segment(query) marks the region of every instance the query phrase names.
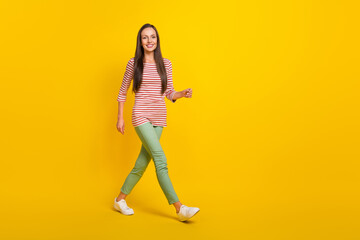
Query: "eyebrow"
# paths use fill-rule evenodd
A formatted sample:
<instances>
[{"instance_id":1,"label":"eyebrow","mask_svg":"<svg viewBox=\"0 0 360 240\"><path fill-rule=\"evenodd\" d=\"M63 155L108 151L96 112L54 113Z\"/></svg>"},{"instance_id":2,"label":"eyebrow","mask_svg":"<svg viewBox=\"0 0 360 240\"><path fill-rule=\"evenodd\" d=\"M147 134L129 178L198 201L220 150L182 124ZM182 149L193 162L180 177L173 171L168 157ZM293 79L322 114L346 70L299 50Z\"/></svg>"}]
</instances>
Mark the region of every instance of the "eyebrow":
<instances>
[{"instance_id":1,"label":"eyebrow","mask_svg":"<svg viewBox=\"0 0 360 240\"><path fill-rule=\"evenodd\" d=\"M156 36L156 34L152 34L151 36ZM142 35L142 37L147 36L149 35Z\"/></svg>"}]
</instances>

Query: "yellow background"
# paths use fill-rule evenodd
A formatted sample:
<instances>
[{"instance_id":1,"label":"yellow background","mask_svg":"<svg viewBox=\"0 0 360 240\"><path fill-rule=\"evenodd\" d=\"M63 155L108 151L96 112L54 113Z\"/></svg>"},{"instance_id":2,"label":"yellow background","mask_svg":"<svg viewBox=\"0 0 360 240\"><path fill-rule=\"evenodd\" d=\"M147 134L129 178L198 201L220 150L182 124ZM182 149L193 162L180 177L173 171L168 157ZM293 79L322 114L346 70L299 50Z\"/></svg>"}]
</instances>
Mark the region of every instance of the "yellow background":
<instances>
[{"instance_id":1,"label":"yellow background","mask_svg":"<svg viewBox=\"0 0 360 240\"><path fill-rule=\"evenodd\" d=\"M356 1L152 1L9 1L0 2L1 100L1 210L0 239L199 239L303 239L360 239L359 146L359 7ZM117 110L117 96L128 59L134 56L137 32L144 23L154 24L159 32L163 57L172 60L175 91L193 88L193 97L179 99L175 104L166 99L168 111L168 127L164 128L161 142L168 160L169 175L182 204L201 208L200 213L187 223L177 222L174 208L168 204L157 181L153 162L127 199L128 205L134 209L135 215L125 216L113 210L112 204L134 163L142 145L130 123L134 96L129 89L125 107L125 136L116 130Z\"/></svg>"}]
</instances>

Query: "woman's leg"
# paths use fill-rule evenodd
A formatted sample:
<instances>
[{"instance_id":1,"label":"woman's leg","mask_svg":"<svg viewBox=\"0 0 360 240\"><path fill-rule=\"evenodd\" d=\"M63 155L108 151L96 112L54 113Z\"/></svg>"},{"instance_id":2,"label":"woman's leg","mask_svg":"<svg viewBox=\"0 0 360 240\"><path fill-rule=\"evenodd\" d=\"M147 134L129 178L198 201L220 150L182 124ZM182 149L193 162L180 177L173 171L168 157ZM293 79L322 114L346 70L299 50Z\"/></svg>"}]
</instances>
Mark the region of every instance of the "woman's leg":
<instances>
[{"instance_id":1,"label":"woman's leg","mask_svg":"<svg viewBox=\"0 0 360 240\"><path fill-rule=\"evenodd\" d=\"M120 193L118 197L117 196L117 201L120 201L121 199L125 199L128 194L130 194L135 185L136 185L144 173L151 159L151 156L145 148L143 143L140 152L133 168L125 180ZM160 140L163 128L159 126L155 126L154 129L158 139Z\"/></svg>"},{"instance_id":2,"label":"woman's leg","mask_svg":"<svg viewBox=\"0 0 360 240\"><path fill-rule=\"evenodd\" d=\"M136 127L135 128L136 132L141 140L145 148L154 161L158 181L168 201L169 205L173 204L179 201L178 197L174 190L173 186L168 175L167 160L156 133L156 128L149 122Z\"/></svg>"}]
</instances>

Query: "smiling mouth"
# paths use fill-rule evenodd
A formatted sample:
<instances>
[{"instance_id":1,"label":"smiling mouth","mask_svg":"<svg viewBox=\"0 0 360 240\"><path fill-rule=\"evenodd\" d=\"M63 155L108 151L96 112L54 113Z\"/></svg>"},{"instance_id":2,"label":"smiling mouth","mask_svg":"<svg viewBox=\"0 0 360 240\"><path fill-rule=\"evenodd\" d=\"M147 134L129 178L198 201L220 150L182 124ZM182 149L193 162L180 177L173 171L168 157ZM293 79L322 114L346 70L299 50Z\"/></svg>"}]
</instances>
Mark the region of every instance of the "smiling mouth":
<instances>
[{"instance_id":1,"label":"smiling mouth","mask_svg":"<svg viewBox=\"0 0 360 240\"><path fill-rule=\"evenodd\" d=\"M151 44L150 45L146 45L148 49L149 48L151 48L155 45Z\"/></svg>"}]
</instances>

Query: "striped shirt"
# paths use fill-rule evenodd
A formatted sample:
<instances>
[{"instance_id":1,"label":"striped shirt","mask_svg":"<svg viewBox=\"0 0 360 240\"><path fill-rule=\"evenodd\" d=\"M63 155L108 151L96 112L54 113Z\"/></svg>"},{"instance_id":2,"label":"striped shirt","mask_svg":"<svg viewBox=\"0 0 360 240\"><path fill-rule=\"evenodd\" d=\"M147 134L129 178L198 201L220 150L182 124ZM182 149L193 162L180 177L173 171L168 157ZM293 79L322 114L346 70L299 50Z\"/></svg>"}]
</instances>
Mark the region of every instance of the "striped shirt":
<instances>
[{"instance_id":1,"label":"striped shirt","mask_svg":"<svg viewBox=\"0 0 360 240\"><path fill-rule=\"evenodd\" d=\"M166 58L163 58L164 63L167 75L167 88L163 95L161 92L161 79L157 71L156 63L144 63L143 76L141 85L138 92L135 95L135 101L132 113L132 125L136 127L147 122L151 122L155 126L160 126L167 127L167 111L165 101L165 95L172 103L177 101L172 99L176 92L173 87L172 74L172 64L170 60ZM126 69L117 99L118 102L125 102L127 93L134 75L134 58L131 58L127 64Z\"/></svg>"}]
</instances>

